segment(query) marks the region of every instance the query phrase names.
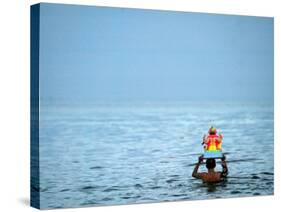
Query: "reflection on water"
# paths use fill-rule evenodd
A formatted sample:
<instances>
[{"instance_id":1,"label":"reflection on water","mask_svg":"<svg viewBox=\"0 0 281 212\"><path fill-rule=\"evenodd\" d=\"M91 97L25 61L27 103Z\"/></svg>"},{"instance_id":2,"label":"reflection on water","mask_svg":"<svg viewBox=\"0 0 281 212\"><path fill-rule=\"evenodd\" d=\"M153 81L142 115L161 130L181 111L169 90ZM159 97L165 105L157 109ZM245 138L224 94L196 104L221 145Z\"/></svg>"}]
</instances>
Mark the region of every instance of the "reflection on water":
<instances>
[{"instance_id":1,"label":"reflection on water","mask_svg":"<svg viewBox=\"0 0 281 212\"><path fill-rule=\"evenodd\" d=\"M74 207L83 206L150 202L234 197L258 195L268 195L273 193L273 105L261 104L205 104L171 103L169 104L123 104L76 106L75 107L43 105L40 109L40 196L42 208ZM227 157L229 168L229 178L224 182L217 184L206 184L191 177L194 165L202 151L201 138L211 124L217 126L224 135L223 150L228 152ZM221 165L217 162L217 170L221 169ZM202 164L201 171L206 170Z\"/></svg>"}]
</instances>

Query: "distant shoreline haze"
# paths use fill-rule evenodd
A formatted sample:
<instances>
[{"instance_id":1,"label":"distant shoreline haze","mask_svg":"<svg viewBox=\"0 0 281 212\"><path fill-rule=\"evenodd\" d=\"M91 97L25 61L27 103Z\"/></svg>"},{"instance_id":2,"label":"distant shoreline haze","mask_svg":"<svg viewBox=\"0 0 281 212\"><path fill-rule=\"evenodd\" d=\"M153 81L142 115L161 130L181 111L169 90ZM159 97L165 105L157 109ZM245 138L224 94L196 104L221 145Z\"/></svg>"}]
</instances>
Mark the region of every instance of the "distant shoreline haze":
<instances>
[{"instance_id":1,"label":"distant shoreline haze","mask_svg":"<svg viewBox=\"0 0 281 212\"><path fill-rule=\"evenodd\" d=\"M69 103L127 101L210 101L216 102L233 101L246 101L273 102L273 18L181 12L147 10L100 7L85 7L42 3L40 7L40 98L42 103L51 101Z\"/></svg>"},{"instance_id":2,"label":"distant shoreline haze","mask_svg":"<svg viewBox=\"0 0 281 212\"><path fill-rule=\"evenodd\" d=\"M265 105L274 108L274 102L266 100L267 101L253 100L241 100L237 101L237 100L233 101L229 100L220 101L216 100L205 100L197 101L193 100L193 101L189 100L183 101L185 100L119 100L103 100L87 101L69 100L45 99L40 101L41 107L55 106L78 107L83 106L87 107L96 106L123 106L127 107L127 106L131 107L137 106L144 107L148 106L159 107L167 107L171 106L172 107L176 106L187 107L193 106L195 107L199 105L201 106L204 105L207 107L225 106L229 105L230 106L242 106L244 105L249 106L254 105L261 106Z\"/></svg>"}]
</instances>

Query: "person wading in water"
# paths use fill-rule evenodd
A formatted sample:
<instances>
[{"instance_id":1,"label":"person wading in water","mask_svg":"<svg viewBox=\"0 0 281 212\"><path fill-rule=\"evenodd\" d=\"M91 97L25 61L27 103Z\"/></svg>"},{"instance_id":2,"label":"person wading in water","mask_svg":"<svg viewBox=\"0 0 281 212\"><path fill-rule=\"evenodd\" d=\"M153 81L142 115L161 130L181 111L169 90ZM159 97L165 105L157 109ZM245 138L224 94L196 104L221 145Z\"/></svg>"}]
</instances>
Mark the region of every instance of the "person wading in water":
<instances>
[{"instance_id":1,"label":"person wading in water","mask_svg":"<svg viewBox=\"0 0 281 212\"><path fill-rule=\"evenodd\" d=\"M203 156L200 156L198 160L198 162L195 166L193 173L192 172L192 177L199 179L200 179L204 182L209 183L216 183L225 180L228 174L228 170L227 165L225 160L225 156L224 155L221 159L222 163L222 171L220 172L216 172L215 170L216 164L216 160L212 158L207 159L206 162L206 167L208 171L209 172L206 172L198 173L199 166L202 164L203 160Z\"/></svg>"}]
</instances>

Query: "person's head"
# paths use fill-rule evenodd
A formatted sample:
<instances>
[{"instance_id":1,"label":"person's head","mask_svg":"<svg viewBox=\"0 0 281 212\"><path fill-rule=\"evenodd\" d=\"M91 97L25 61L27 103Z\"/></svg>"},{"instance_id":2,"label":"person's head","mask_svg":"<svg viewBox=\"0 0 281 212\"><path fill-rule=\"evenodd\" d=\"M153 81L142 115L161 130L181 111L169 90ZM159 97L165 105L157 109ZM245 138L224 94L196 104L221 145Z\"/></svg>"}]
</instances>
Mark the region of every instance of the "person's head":
<instances>
[{"instance_id":1,"label":"person's head","mask_svg":"<svg viewBox=\"0 0 281 212\"><path fill-rule=\"evenodd\" d=\"M211 126L209 130L209 134L212 135L216 135L217 131L215 127Z\"/></svg>"},{"instance_id":2,"label":"person's head","mask_svg":"<svg viewBox=\"0 0 281 212\"><path fill-rule=\"evenodd\" d=\"M215 159L211 158L209 159L207 159L206 162L206 167L209 171L209 169L214 169L216 167L216 163Z\"/></svg>"}]
</instances>

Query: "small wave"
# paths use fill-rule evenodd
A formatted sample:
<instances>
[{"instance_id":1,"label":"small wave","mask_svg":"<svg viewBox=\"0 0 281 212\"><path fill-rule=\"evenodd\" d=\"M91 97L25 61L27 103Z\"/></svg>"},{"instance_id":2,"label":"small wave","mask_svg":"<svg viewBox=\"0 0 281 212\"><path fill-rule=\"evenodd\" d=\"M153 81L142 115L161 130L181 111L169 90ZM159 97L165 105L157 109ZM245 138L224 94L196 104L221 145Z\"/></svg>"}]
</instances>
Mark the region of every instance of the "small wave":
<instances>
[{"instance_id":1,"label":"small wave","mask_svg":"<svg viewBox=\"0 0 281 212\"><path fill-rule=\"evenodd\" d=\"M238 191L234 190L236 191L231 191L231 194L240 194L242 192Z\"/></svg>"},{"instance_id":2,"label":"small wave","mask_svg":"<svg viewBox=\"0 0 281 212\"><path fill-rule=\"evenodd\" d=\"M159 189L163 187L160 186L154 186L150 187L150 189Z\"/></svg>"},{"instance_id":3,"label":"small wave","mask_svg":"<svg viewBox=\"0 0 281 212\"><path fill-rule=\"evenodd\" d=\"M99 186L86 186L82 187L82 190L93 190L99 188Z\"/></svg>"},{"instance_id":4,"label":"small wave","mask_svg":"<svg viewBox=\"0 0 281 212\"><path fill-rule=\"evenodd\" d=\"M253 175L251 179L260 179L260 177L256 175Z\"/></svg>"},{"instance_id":5,"label":"small wave","mask_svg":"<svg viewBox=\"0 0 281 212\"><path fill-rule=\"evenodd\" d=\"M66 192L71 190L69 189L64 189L60 190L60 192Z\"/></svg>"},{"instance_id":6,"label":"small wave","mask_svg":"<svg viewBox=\"0 0 281 212\"><path fill-rule=\"evenodd\" d=\"M179 175L170 175L168 176L173 178L174 177L179 177Z\"/></svg>"},{"instance_id":7,"label":"small wave","mask_svg":"<svg viewBox=\"0 0 281 212\"><path fill-rule=\"evenodd\" d=\"M134 187L137 188L142 188L144 187L140 184L135 184Z\"/></svg>"},{"instance_id":8,"label":"small wave","mask_svg":"<svg viewBox=\"0 0 281 212\"><path fill-rule=\"evenodd\" d=\"M268 172L261 172L261 174L268 175L274 175L274 173Z\"/></svg>"},{"instance_id":9,"label":"small wave","mask_svg":"<svg viewBox=\"0 0 281 212\"><path fill-rule=\"evenodd\" d=\"M270 182L266 182L266 185L270 186L274 184L273 183L271 180Z\"/></svg>"},{"instance_id":10,"label":"small wave","mask_svg":"<svg viewBox=\"0 0 281 212\"><path fill-rule=\"evenodd\" d=\"M89 201L83 202L80 204L81 206L94 205L99 204L97 202L93 200L94 201Z\"/></svg>"},{"instance_id":11,"label":"small wave","mask_svg":"<svg viewBox=\"0 0 281 212\"><path fill-rule=\"evenodd\" d=\"M130 199L132 197L128 196L124 196L120 198L124 199Z\"/></svg>"},{"instance_id":12,"label":"small wave","mask_svg":"<svg viewBox=\"0 0 281 212\"><path fill-rule=\"evenodd\" d=\"M118 189L114 188L106 188L108 189L103 190L103 192L107 192L118 191Z\"/></svg>"},{"instance_id":13,"label":"small wave","mask_svg":"<svg viewBox=\"0 0 281 212\"><path fill-rule=\"evenodd\" d=\"M179 201L183 200L187 200L191 198L189 197L185 197L187 196L180 198L178 198Z\"/></svg>"},{"instance_id":14,"label":"small wave","mask_svg":"<svg viewBox=\"0 0 281 212\"><path fill-rule=\"evenodd\" d=\"M103 169L105 167L99 166L92 166L94 167L90 167L90 169Z\"/></svg>"},{"instance_id":15,"label":"small wave","mask_svg":"<svg viewBox=\"0 0 281 212\"><path fill-rule=\"evenodd\" d=\"M179 184L178 184L174 187L179 188L186 186L185 185L181 183Z\"/></svg>"},{"instance_id":16,"label":"small wave","mask_svg":"<svg viewBox=\"0 0 281 212\"><path fill-rule=\"evenodd\" d=\"M170 179L165 181L170 184L171 183L178 181L178 179Z\"/></svg>"},{"instance_id":17,"label":"small wave","mask_svg":"<svg viewBox=\"0 0 281 212\"><path fill-rule=\"evenodd\" d=\"M156 201L156 199L147 197L144 197L139 200L143 201Z\"/></svg>"},{"instance_id":18,"label":"small wave","mask_svg":"<svg viewBox=\"0 0 281 212\"><path fill-rule=\"evenodd\" d=\"M113 199L114 198L106 197L101 200L103 201L112 201Z\"/></svg>"},{"instance_id":19,"label":"small wave","mask_svg":"<svg viewBox=\"0 0 281 212\"><path fill-rule=\"evenodd\" d=\"M170 196L177 197L181 197L187 195L185 194L174 194Z\"/></svg>"}]
</instances>

